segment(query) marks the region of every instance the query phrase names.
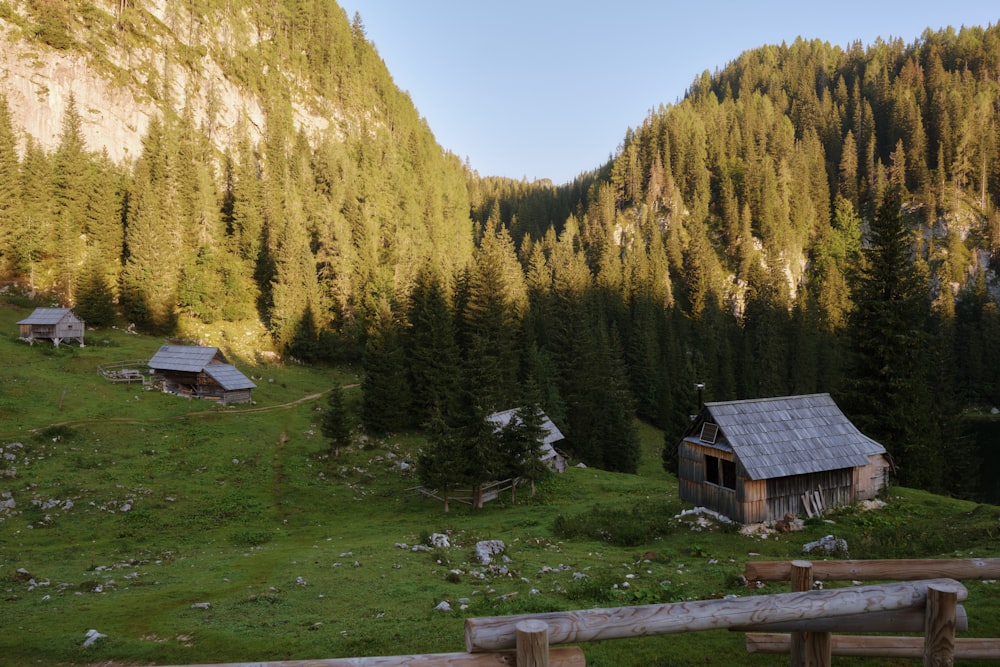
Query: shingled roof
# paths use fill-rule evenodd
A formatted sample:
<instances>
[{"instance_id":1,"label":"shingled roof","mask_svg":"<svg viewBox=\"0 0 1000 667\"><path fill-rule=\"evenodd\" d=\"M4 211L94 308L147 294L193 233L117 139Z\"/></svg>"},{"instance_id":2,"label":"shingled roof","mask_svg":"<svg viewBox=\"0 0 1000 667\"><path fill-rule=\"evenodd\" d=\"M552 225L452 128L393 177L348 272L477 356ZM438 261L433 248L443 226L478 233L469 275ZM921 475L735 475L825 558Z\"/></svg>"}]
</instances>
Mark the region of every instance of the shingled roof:
<instances>
[{"instance_id":1,"label":"shingled roof","mask_svg":"<svg viewBox=\"0 0 1000 667\"><path fill-rule=\"evenodd\" d=\"M252 389L256 387L254 383L236 368L229 364L221 363L207 365L204 369L207 374L211 377L226 391L233 391L243 389Z\"/></svg>"},{"instance_id":2,"label":"shingled roof","mask_svg":"<svg viewBox=\"0 0 1000 667\"><path fill-rule=\"evenodd\" d=\"M159 370L167 370L199 373L215 359L220 362L225 363L225 359L216 347L189 346L177 346L165 345L160 347L148 363L151 368Z\"/></svg>"},{"instance_id":3,"label":"shingled roof","mask_svg":"<svg viewBox=\"0 0 1000 667\"><path fill-rule=\"evenodd\" d=\"M256 388L255 384L240 371L226 361L221 352L216 347L190 346L177 346L163 345L148 362L149 367L155 370L164 370L195 373L205 372L226 391Z\"/></svg>"},{"instance_id":4,"label":"shingled roof","mask_svg":"<svg viewBox=\"0 0 1000 667\"><path fill-rule=\"evenodd\" d=\"M38 307L28 317L17 322L18 325L24 324L27 325L54 325L59 323L68 314L72 312L70 308L50 308Z\"/></svg>"},{"instance_id":5,"label":"shingled roof","mask_svg":"<svg viewBox=\"0 0 1000 667\"><path fill-rule=\"evenodd\" d=\"M719 432L712 446L733 451L752 480L767 479L869 465L869 455L886 453L885 448L859 431L842 412L830 396L821 394L722 402L706 403L702 416L705 422L718 424ZM698 439L698 431L692 437Z\"/></svg>"}]
</instances>

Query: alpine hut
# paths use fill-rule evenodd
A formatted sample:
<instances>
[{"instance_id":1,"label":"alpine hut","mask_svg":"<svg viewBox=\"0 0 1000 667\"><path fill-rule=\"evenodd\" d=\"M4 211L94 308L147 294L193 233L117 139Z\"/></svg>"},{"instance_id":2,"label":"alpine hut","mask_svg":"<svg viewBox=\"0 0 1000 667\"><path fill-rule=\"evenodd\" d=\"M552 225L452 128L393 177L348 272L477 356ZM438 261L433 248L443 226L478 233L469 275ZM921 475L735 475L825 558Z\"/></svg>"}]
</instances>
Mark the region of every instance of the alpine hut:
<instances>
[{"instance_id":1,"label":"alpine hut","mask_svg":"<svg viewBox=\"0 0 1000 667\"><path fill-rule=\"evenodd\" d=\"M567 465L567 458L555 449L554 445L565 438L548 416L543 413L541 417L542 421L541 427L545 434L539 448L539 458L551 471L559 473L565 472ZM506 427L513 419L517 419L517 409L510 409L504 411L496 412L489 415L487 419L499 429Z\"/></svg>"},{"instance_id":2,"label":"alpine hut","mask_svg":"<svg viewBox=\"0 0 1000 667\"><path fill-rule=\"evenodd\" d=\"M221 351L214 347L163 345L148 362L154 383L161 384L164 392L230 403L246 403L251 401L251 390L257 386L235 367L228 363Z\"/></svg>"},{"instance_id":3,"label":"alpine hut","mask_svg":"<svg viewBox=\"0 0 1000 667\"><path fill-rule=\"evenodd\" d=\"M65 340L75 340L79 342L80 346L84 347L85 324L83 320L76 315L68 308L36 308L28 317L17 322L19 329L19 339L33 344L35 340L49 340L57 347Z\"/></svg>"},{"instance_id":4,"label":"alpine hut","mask_svg":"<svg viewBox=\"0 0 1000 667\"><path fill-rule=\"evenodd\" d=\"M783 519L786 513L812 515L826 508L874 498L886 485L890 463L885 448L859 431L843 413L827 393L773 398L705 403L678 445L679 496L682 500L713 510L739 523L752 523Z\"/></svg>"}]
</instances>

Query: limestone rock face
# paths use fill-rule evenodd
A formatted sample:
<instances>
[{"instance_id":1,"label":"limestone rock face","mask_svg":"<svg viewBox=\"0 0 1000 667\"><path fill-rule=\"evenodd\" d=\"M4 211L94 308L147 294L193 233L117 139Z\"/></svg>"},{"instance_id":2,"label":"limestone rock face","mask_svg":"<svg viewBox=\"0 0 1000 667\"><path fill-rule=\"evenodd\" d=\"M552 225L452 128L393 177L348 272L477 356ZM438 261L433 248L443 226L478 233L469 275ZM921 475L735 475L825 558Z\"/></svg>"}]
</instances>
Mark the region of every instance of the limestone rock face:
<instances>
[{"instance_id":1,"label":"limestone rock face","mask_svg":"<svg viewBox=\"0 0 1000 667\"><path fill-rule=\"evenodd\" d=\"M196 126L207 128L214 144L223 151L245 130L253 142L262 136L265 115L261 100L248 88L226 74L221 61L254 42L253 32L238 15L213 24L192 21L176 3L155 2L143 7L157 28L143 35L145 47L128 46L126 37L93 30L79 20L71 26L75 47L61 51L29 36L23 25L0 18L0 88L7 97L14 127L37 140L47 152L57 145L68 100L74 96L88 149L97 152L105 150L114 162L137 158L150 118L169 108L180 114L187 107ZM339 111L311 98L286 76L292 95L293 123L310 135L329 126ZM111 4L99 0L96 4L110 21ZM322 116L306 108L323 108Z\"/></svg>"}]
</instances>

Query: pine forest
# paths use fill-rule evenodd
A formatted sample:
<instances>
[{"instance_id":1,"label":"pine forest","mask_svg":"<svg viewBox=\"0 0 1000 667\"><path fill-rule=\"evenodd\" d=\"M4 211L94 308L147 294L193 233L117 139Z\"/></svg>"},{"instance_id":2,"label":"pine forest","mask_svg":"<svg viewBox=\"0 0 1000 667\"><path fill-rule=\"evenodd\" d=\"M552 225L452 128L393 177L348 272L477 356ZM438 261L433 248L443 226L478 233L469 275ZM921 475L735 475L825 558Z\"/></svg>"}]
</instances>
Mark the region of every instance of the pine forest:
<instances>
[{"instance_id":1,"label":"pine forest","mask_svg":"<svg viewBox=\"0 0 1000 667\"><path fill-rule=\"evenodd\" d=\"M842 48L815 40L760 47L693 81L682 101L654 109L624 135L608 163L565 184L483 176L441 146L366 37L363 21L327 1L186 0L157 15L140 0L77 2L0 2L0 19L25 50L80 54L157 106L136 153L118 160L84 141L82 106L70 96L55 146L46 147L17 125L11 99L0 85L0 272L5 288L46 305L72 306L90 327L125 326L173 339L199 340L212 331L237 354L278 356L310 364L355 364L363 371L361 421L374 434L421 428L432 444L420 462L422 478L441 487L517 474L541 410L559 424L574 458L605 469L634 473L638 460L637 417L664 430L664 467L674 469L676 443L697 407L699 383L707 401L829 392L864 433L887 446L902 484L970 498L978 464L963 415L1000 405L1000 27L929 30L918 38ZM243 121L223 137L210 105L195 107L175 82L208 61L259 104L263 125ZM112 54L166 44L158 69L123 73ZM498 435L483 422L486 414L525 405L521 427ZM222 24L235 35L227 43L197 41L198 32ZM249 332L254 349L240 348L239 332Z\"/></svg>"}]
</instances>

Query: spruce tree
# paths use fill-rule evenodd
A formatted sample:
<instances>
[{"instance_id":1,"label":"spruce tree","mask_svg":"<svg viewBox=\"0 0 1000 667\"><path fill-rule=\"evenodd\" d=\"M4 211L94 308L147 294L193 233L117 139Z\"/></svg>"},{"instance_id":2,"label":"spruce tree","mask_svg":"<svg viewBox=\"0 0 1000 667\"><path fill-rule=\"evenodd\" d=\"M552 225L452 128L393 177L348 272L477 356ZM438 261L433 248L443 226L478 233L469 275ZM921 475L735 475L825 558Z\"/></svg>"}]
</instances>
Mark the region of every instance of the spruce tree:
<instances>
[{"instance_id":1,"label":"spruce tree","mask_svg":"<svg viewBox=\"0 0 1000 667\"><path fill-rule=\"evenodd\" d=\"M51 161L37 141L29 137L26 143L20 171L21 224L13 230L10 247L12 264L31 289L51 289L53 285L49 263L54 251L55 236L52 210Z\"/></svg>"},{"instance_id":2,"label":"spruce tree","mask_svg":"<svg viewBox=\"0 0 1000 667\"><path fill-rule=\"evenodd\" d=\"M536 495L535 483L549 473L549 469L541 457L543 444L547 431L544 426L544 414L540 405L537 387L533 379L526 381L525 394L522 405L515 410L509 421L501 430L499 437L500 457L503 470L500 476L512 478L512 501L516 500L516 487L519 477L530 481L531 497Z\"/></svg>"},{"instance_id":3,"label":"spruce tree","mask_svg":"<svg viewBox=\"0 0 1000 667\"><path fill-rule=\"evenodd\" d=\"M844 397L845 410L863 432L883 444L894 460L902 484L939 491L942 481L941 441L933 419L934 408L926 364L929 339L926 327L930 316L930 300L927 287L927 277L916 262L914 238L903 209L902 184L889 190L872 224L870 245L863 250L863 260L853 279L854 308L849 319L850 348L853 355L851 370Z\"/></svg>"},{"instance_id":4,"label":"spruce tree","mask_svg":"<svg viewBox=\"0 0 1000 667\"><path fill-rule=\"evenodd\" d=\"M60 139L53 162L53 176L55 247L57 285L66 300L72 301L75 293L77 274L85 254L85 229L88 201L91 195L90 174L90 157L87 152L82 129L82 120L76 105L75 98L71 93L64 114Z\"/></svg>"},{"instance_id":5,"label":"spruce tree","mask_svg":"<svg viewBox=\"0 0 1000 667\"><path fill-rule=\"evenodd\" d=\"M406 371L405 354L397 324L388 319L369 335L363 359L364 375L362 383L363 400L362 411L362 421L367 429L379 434L394 432L410 426L409 417L409 407L411 392Z\"/></svg>"},{"instance_id":6,"label":"spruce tree","mask_svg":"<svg viewBox=\"0 0 1000 667\"><path fill-rule=\"evenodd\" d=\"M407 313L409 326L406 332L404 344L406 349L411 385L414 389L411 407L413 424L425 425L437 417L449 423L455 417L460 387L461 362L455 335L453 319L441 283L428 268L419 274L411 294Z\"/></svg>"},{"instance_id":7,"label":"spruce tree","mask_svg":"<svg viewBox=\"0 0 1000 667\"><path fill-rule=\"evenodd\" d=\"M445 513L449 512L451 492L461 486L466 480L464 469L460 464L463 456L463 439L457 429L449 427L439 420L427 426L430 435L427 448L419 455L417 463L417 473L419 481L424 488L441 494Z\"/></svg>"},{"instance_id":8,"label":"spruce tree","mask_svg":"<svg viewBox=\"0 0 1000 667\"><path fill-rule=\"evenodd\" d=\"M17 264L14 248L14 239L16 238L20 211L20 194L18 190L19 174L19 167L15 136L9 107L5 95L0 92L0 263L0 269L13 270Z\"/></svg>"},{"instance_id":9,"label":"spruce tree","mask_svg":"<svg viewBox=\"0 0 1000 667\"><path fill-rule=\"evenodd\" d=\"M340 385L335 385L330 391L327 398L327 408L323 414L321 425L321 431L323 435L329 442L330 453L335 457L339 457L340 451L351 444L351 427L350 418L344 402L343 389Z\"/></svg>"},{"instance_id":10,"label":"spruce tree","mask_svg":"<svg viewBox=\"0 0 1000 667\"><path fill-rule=\"evenodd\" d=\"M76 297L75 313L90 327L106 327L114 324L116 313L113 301L113 292L107 274L107 269L97 257L88 260L81 271Z\"/></svg>"},{"instance_id":11,"label":"spruce tree","mask_svg":"<svg viewBox=\"0 0 1000 667\"><path fill-rule=\"evenodd\" d=\"M512 241L506 230L496 220L485 233L470 270L468 299L461 314L468 337L464 351L468 386L474 389L488 412L509 408L518 396L517 376L519 365L519 351L517 339L521 319L527 304L527 291L521 266L517 260Z\"/></svg>"}]
</instances>

